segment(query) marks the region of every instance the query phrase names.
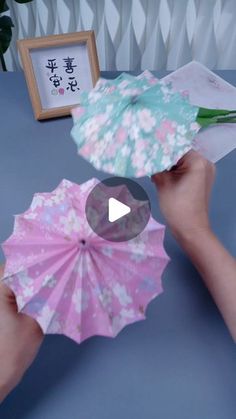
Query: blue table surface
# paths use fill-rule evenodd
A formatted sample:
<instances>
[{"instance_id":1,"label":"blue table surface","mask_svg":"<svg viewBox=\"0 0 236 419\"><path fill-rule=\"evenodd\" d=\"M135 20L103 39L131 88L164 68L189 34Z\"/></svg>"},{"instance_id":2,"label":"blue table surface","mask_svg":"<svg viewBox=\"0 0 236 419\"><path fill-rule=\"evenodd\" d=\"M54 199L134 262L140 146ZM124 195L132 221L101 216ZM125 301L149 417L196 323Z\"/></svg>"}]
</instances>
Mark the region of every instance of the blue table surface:
<instances>
[{"instance_id":1,"label":"blue table surface","mask_svg":"<svg viewBox=\"0 0 236 419\"><path fill-rule=\"evenodd\" d=\"M236 419L236 348L217 309L197 272L167 229L165 239L165 249L172 259L163 275L164 293L150 303L147 312L147 319L127 327L114 339L102 337L93 337L79 345L64 336L52 335L46 337L35 362L25 375L23 380L0 407L0 419L120 419ZM90 164L77 156L76 147L70 136L72 121L71 117L39 122L34 120L23 72L0 73L0 242L4 241L13 231L13 214L24 212L30 204L33 193L53 190L63 178L80 183L94 177L102 179L108 176L96 171ZM236 150L217 163L217 175L213 190L210 211L211 224L216 234L230 252L236 256ZM140 183L148 193L152 206L152 214L159 222L164 223L153 186L149 179L140 179ZM236 71L223 71L217 73L236 86ZM110 72L101 74L110 79L118 74ZM158 77L164 76L165 72L155 72ZM3 253L0 253L0 262L4 261Z\"/></svg>"}]
</instances>

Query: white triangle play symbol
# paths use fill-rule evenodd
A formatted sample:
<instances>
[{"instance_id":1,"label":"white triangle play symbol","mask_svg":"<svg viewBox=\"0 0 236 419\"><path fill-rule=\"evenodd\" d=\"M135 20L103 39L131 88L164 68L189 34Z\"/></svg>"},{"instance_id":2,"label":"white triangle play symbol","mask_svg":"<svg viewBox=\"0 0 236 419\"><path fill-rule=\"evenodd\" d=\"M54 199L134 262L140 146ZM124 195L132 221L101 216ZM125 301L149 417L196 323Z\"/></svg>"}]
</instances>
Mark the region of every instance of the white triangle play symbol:
<instances>
[{"instance_id":1,"label":"white triangle play symbol","mask_svg":"<svg viewBox=\"0 0 236 419\"><path fill-rule=\"evenodd\" d=\"M108 205L108 218L109 222L113 222L117 220L131 212L131 211L130 207L124 204L118 200L114 198L109 198Z\"/></svg>"}]
</instances>

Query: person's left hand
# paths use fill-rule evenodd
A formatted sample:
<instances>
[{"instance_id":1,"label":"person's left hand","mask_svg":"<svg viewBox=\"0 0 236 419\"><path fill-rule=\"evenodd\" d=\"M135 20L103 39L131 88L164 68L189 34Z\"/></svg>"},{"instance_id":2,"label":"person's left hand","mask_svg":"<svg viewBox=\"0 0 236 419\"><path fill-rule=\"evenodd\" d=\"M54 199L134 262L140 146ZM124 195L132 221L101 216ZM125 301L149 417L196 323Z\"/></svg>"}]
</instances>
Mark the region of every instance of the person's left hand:
<instances>
[{"instance_id":1,"label":"person's left hand","mask_svg":"<svg viewBox=\"0 0 236 419\"><path fill-rule=\"evenodd\" d=\"M0 403L19 382L30 365L33 361L43 340L43 333L39 325L34 319L22 313L18 313L16 301L14 294L0 279ZM2 278L4 270L4 266L0 266L0 278Z\"/></svg>"}]
</instances>

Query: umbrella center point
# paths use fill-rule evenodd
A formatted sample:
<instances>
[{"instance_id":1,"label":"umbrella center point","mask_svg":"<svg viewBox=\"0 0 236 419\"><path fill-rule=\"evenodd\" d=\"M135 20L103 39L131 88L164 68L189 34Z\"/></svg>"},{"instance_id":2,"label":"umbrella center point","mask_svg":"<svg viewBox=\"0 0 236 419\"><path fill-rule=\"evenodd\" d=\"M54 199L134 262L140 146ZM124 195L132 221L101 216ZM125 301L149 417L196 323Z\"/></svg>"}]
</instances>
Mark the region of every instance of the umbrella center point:
<instances>
[{"instance_id":1,"label":"umbrella center point","mask_svg":"<svg viewBox=\"0 0 236 419\"><path fill-rule=\"evenodd\" d=\"M88 249L89 248L89 244L87 240L85 239L79 239L78 242L78 249L84 251Z\"/></svg>"},{"instance_id":2,"label":"umbrella center point","mask_svg":"<svg viewBox=\"0 0 236 419\"><path fill-rule=\"evenodd\" d=\"M138 101L138 95L136 94L132 96L131 97L130 101L132 105L137 103Z\"/></svg>"}]
</instances>

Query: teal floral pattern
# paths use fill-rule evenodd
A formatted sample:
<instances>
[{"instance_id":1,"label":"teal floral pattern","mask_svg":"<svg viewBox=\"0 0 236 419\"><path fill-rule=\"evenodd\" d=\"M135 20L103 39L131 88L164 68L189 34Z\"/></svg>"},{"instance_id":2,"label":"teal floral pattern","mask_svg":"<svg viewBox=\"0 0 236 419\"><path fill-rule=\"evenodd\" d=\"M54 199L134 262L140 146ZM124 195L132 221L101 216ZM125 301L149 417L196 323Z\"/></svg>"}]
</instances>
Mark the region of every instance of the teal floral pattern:
<instances>
[{"instance_id":1,"label":"teal floral pattern","mask_svg":"<svg viewBox=\"0 0 236 419\"><path fill-rule=\"evenodd\" d=\"M166 84L162 81L158 81L150 72L146 71L137 77L122 73L116 80L108 80L100 79L92 91L81 93L80 106L72 110L74 124L71 134L78 148L78 153L94 165L96 169L120 176L134 177L149 176L167 169L168 170L191 148L194 137L201 127L196 121L199 108L190 104L186 92L177 92L172 89L171 83Z\"/></svg>"}]
</instances>

